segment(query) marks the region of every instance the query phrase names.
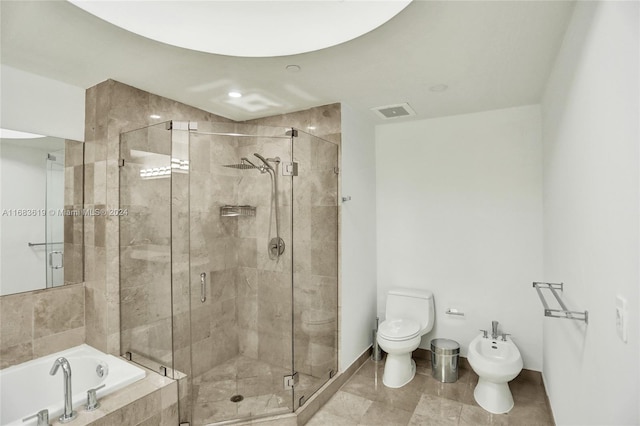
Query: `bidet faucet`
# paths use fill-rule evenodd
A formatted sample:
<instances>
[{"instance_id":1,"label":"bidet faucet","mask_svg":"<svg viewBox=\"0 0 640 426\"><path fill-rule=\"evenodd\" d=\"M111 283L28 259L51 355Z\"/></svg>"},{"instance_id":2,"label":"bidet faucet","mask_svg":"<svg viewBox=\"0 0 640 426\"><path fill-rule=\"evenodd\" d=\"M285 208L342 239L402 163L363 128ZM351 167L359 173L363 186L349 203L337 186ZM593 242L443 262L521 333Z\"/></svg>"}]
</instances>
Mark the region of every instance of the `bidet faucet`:
<instances>
[{"instance_id":1,"label":"bidet faucet","mask_svg":"<svg viewBox=\"0 0 640 426\"><path fill-rule=\"evenodd\" d=\"M50 375L55 375L60 367L62 368L64 376L64 413L59 418L59 422L64 423L69 422L77 417L77 413L73 411L72 402L72 393L71 370L70 364L67 359L63 357L59 357L54 363L50 371Z\"/></svg>"},{"instance_id":2,"label":"bidet faucet","mask_svg":"<svg viewBox=\"0 0 640 426\"><path fill-rule=\"evenodd\" d=\"M497 339L498 337L498 321L494 321L496 320L492 321L492 333L491 335L492 339Z\"/></svg>"}]
</instances>

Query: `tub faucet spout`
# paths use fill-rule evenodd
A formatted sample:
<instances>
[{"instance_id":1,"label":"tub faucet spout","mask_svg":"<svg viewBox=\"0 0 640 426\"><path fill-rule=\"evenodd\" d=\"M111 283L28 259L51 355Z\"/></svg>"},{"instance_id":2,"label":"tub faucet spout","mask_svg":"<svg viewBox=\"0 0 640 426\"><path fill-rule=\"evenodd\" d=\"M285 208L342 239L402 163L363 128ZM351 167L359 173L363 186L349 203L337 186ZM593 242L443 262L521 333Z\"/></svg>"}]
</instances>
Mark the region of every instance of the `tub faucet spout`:
<instances>
[{"instance_id":1,"label":"tub faucet spout","mask_svg":"<svg viewBox=\"0 0 640 426\"><path fill-rule=\"evenodd\" d=\"M54 363L50 371L50 375L55 375L61 366L64 376L64 413L59 418L60 423L66 423L72 421L77 417L77 413L73 411L72 402L71 370L70 364L66 358L60 356Z\"/></svg>"},{"instance_id":2,"label":"tub faucet spout","mask_svg":"<svg viewBox=\"0 0 640 426\"><path fill-rule=\"evenodd\" d=\"M492 321L492 339L497 339L498 337L498 321L494 321L496 320Z\"/></svg>"}]
</instances>

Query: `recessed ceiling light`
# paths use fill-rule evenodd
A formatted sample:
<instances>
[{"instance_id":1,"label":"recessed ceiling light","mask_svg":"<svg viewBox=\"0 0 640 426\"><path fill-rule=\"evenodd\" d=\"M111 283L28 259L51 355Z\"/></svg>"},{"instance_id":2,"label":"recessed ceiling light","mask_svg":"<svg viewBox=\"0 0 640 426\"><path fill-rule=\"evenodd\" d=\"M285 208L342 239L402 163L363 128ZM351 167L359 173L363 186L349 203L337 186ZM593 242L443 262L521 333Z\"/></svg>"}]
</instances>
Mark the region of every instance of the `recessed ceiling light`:
<instances>
[{"instance_id":1,"label":"recessed ceiling light","mask_svg":"<svg viewBox=\"0 0 640 426\"><path fill-rule=\"evenodd\" d=\"M150 118L155 119L160 119L161 117L161 116L156 114L152 114L151 116L150 114Z\"/></svg>"},{"instance_id":2,"label":"recessed ceiling light","mask_svg":"<svg viewBox=\"0 0 640 426\"><path fill-rule=\"evenodd\" d=\"M234 91L232 91L228 93L228 96L234 98L238 98L242 97L242 94L240 92Z\"/></svg>"},{"instance_id":3,"label":"recessed ceiling light","mask_svg":"<svg viewBox=\"0 0 640 426\"><path fill-rule=\"evenodd\" d=\"M299 72L301 69L302 68L298 65L292 64L291 65L287 65L286 68L287 71L295 73L295 72Z\"/></svg>"},{"instance_id":4,"label":"recessed ceiling light","mask_svg":"<svg viewBox=\"0 0 640 426\"><path fill-rule=\"evenodd\" d=\"M448 86L444 84L438 84L433 86L432 86L428 89L432 92L442 92L447 90L448 88Z\"/></svg>"}]
</instances>

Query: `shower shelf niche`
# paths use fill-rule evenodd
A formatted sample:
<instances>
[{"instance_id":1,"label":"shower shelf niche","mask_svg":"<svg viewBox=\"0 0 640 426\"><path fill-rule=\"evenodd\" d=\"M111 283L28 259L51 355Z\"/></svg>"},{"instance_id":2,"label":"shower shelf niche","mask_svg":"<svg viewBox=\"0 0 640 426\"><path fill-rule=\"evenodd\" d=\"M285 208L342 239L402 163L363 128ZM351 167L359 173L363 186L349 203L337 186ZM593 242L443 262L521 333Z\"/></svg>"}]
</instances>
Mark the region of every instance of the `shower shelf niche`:
<instances>
[{"instance_id":1,"label":"shower shelf niche","mask_svg":"<svg viewBox=\"0 0 640 426\"><path fill-rule=\"evenodd\" d=\"M256 207L247 205L226 205L220 207L220 217L236 217L240 216L251 217L256 217Z\"/></svg>"}]
</instances>

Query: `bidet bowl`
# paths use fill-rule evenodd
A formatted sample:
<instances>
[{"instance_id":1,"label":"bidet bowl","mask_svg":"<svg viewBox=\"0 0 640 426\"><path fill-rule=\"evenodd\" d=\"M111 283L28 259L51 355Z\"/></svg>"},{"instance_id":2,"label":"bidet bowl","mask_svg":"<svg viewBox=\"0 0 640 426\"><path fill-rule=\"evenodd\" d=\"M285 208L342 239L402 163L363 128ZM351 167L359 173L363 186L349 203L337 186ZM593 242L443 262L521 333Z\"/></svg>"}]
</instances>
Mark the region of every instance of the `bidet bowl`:
<instances>
[{"instance_id":1,"label":"bidet bowl","mask_svg":"<svg viewBox=\"0 0 640 426\"><path fill-rule=\"evenodd\" d=\"M505 340L485 338L481 334L470 342L468 353L468 362L479 377L478 383L474 390L474 397L477 403L485 410L495 414L507 413L513 408L514 402L507 382L515 378L523 368L523 363L521 355L517 347L510 339Z\"/></svg>"},{"instance_id":2,"label":"bidet bowl","mask_svg":"<svg viewBox=\"0 0 640 426\"><path fill-rule=\"evenodd\" d=\"M486 338L479 334L469 345L468 354L468 362L476 373L487 380L499 383L502 382L507 382L515 378L523 368L523 361L520 353L517 347L512 340L508 339L504 341L500 338L496 339Z\"/></svg>"}]
</instances>

